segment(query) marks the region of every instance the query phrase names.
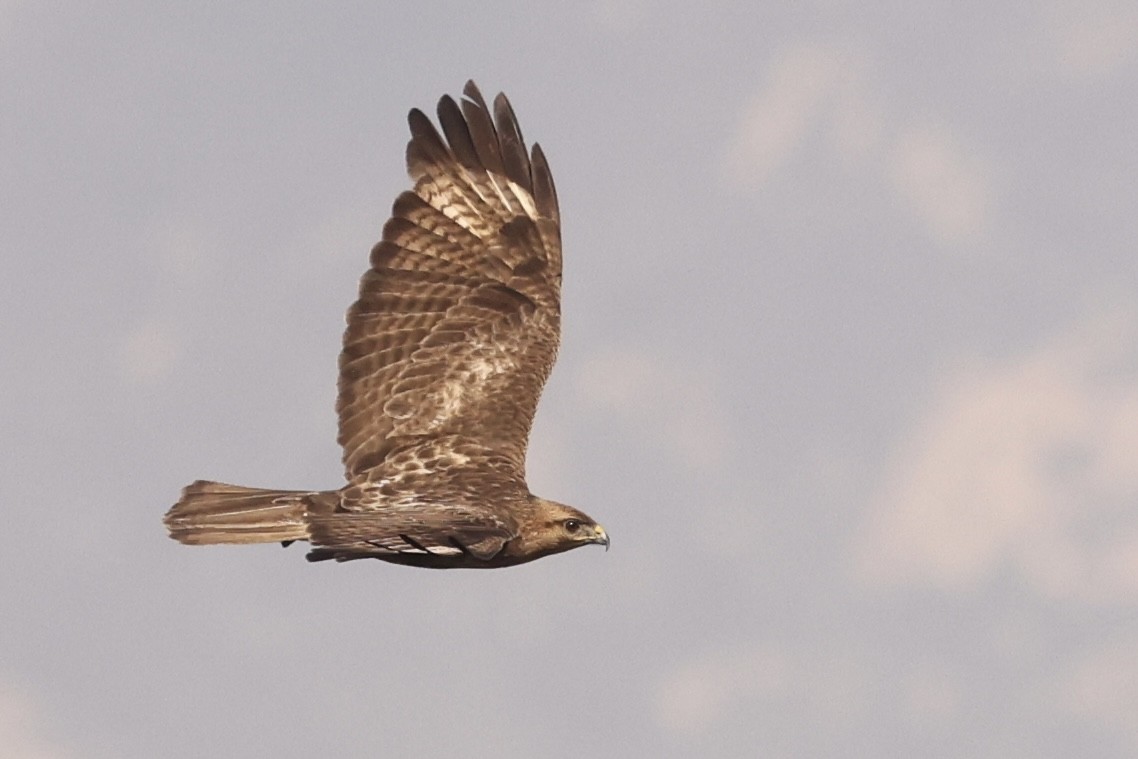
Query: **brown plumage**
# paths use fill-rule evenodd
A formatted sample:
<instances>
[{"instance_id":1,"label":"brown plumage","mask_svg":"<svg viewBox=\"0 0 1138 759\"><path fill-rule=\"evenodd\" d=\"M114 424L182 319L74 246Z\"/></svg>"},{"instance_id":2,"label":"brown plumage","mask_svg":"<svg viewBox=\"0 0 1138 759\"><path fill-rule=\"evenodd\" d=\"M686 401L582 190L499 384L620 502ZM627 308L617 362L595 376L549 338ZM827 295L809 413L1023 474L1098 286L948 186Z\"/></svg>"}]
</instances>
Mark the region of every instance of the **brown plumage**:
<instances>
[{"instance_id":1,"label":"brown plumage","mask_svg":"<svg viewBox=\"0 0 1138 759\"><path fill-rule=\"evenodd\" d=\"M442 135L420 110L411 110L407 164L415 189L398 196L348 315L341 356L337 409L347 484L339 490L311 492L266 490L202 481L190 484L164 518L171 537L187 544L243 543L309 541L309 560L375 558L396 563L438 568L509 566L592 543L608 546L607 533L582 511L531 495L525 482L525 458L529 432L540 394L555 360L560 334L561 241L557 196L546 159L537 144L528 154L509 101L500 93L490 108L473 82L467 82L461 104L445 95L437 106Z\"/></svg>"}]
</instances>

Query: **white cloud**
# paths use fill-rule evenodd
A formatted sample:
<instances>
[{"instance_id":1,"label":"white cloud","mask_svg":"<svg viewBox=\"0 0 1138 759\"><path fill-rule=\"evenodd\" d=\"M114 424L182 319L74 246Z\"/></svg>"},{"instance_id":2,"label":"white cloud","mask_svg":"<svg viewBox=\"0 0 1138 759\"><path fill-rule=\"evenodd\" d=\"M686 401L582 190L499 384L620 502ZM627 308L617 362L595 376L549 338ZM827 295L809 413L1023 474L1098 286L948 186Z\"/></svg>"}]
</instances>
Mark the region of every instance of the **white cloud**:
<instances>
[{"instance_id":1,"label":"white cloud","mask_svg":"<svg viewBox=\"0 0 1138 759\"><path fill-rule=\"evenodd\" d=\"M657 718L663 728L683 735L695 736L711 728L732 703L741 699L772 694L787 687L793 675L790 663L782 652L755 647L751 650L718 653L683 663L667 675L658 686L655 699Z\"/></svg>"},{"instance_id":2,"label":"white cloud","mask_svg":"<svg viewBox=\"0 0 1138 759\"><path fill-rule=\"evenodd\" d=\"M600 352L587 359L575 379L576 390L585 402L610 412L618 418L641 427L652 427L642 435L645 439L662 441L678 463L692 471L715 475L726 466L731 446L726 412L716 390L716 378L696 369L629 349Z\"/></svg>"},{"instance_id":3,"label":"white cloud","mask_svg":"<svg viewBox=\"0 0 1138 759\"><path fill-rule=\"evenodd\" d=\"M1138 9L1131 0L1083 1L1062 0L1051 4L1044 13L1044 35L1058 71L1072 78L1095 80L1107 79L1118 74L1138 58Z\"/></svg>"},{"instance_id":4,"label":"white cloud","mask_svg":"<svg viewBox=\"0 0 1138 759\"><path fill-rule=\"evenodd\" d=\"M1138 745L1138 640L1123 640L1109 643L1095 650L1075 663L1057 679L1048 695L1057 710L1091 724L1097 730L1110 729L1123 733L1134 745Z\"/></svg>"},{"instance_id":5,"label":"white cloud","mask_svg":"<svg viewBox=\"0 0 1138 759\"><path fill-rule=\"evenodd\" d=\"M897 195L905 200L932 236L942 243L952 243L968 240L983 231L994 199L994 194L987 164L942 125L923 124L902 131L893 145L888 160L888 174Z\"/></svg>"},{"instance_id":6,"label":"white cloud","mask_svg":"<svg viewBox=\"0 0 1138 759\"><path fill-rule=\"evenodd\" d=\"M860 571L866 580L888 584L926 584L961 592L973 589L1006 566L1014 569L1040 594L1051 598L1130 603L1138 591L1138 514L1132 507L1138 492L1138 375L1133 348L1138 325L1132 314L1113 314L1082 324L1028 354L997 362L977 362L955 368L947 377L925 415L898 448L896 459L888 470L857 552Z\"/></svg>"},{"instance_id":7,"label":"white cloud","mask_svg":"<svg viewBox=\"0 0 1138 759\"><path fill-rule=\"evenodd\" d=\"M862 156L869 151L880 130L880 117L863 90L863 61L841 48L819 44L804 43L784 49L768 67L764 84L746 109L726 158L731 177L743 187L759 185L795 157L813 133L824 123L830 126L828 145L842 157Z\"/></svg>"},{"instance_id":8,"label":"white cloud","mask_svg":"<svg viewBox=\"0 0 1138 759\"><path fill-rule=\"evenodd\" d=\"M821 657L817 651L793 652L774 645L755 642L698 656L675 665L658 683L654 693L656 719L663 729L685 738L695 738L713 731L727 723L752 723L763 712L769 712L771 704L793 704L796 711L807 707L814 715L854 723L871 700L867 696L871 683L871 673L850 659Z\"/></svg>"},{"instance_id":9,"label":"white cloud","mask_svg":"<svg viewBox=\"0 0 1138 759\"><path fill-rule=\"evenodd\" d=\"M968 703L967 690L962 674L941 658L922 658L907 663L901 675L898 687L902 696L901 701L904 716L914 728L922 732L947 726L959 719L963 705Z\"/></svg>"},{"instance_id":10,"label":"white cloud","mask_svg":"<svg viewBox=\"0 0 1138 759\"><path fill-rule=\"evenodd\" d=\"M862 174L866 182L886 185L933 240L947 244L968 243L987 228L996 196L991 165L977 146L969 145L942 120L907 114L903 103L889 107L879 103L877 79L867 58L838 45L804 43L784 49L769 65L761 88L743 113L724 160L730 180L746 190L761 185L809 150L828 149L836 169L853 167ZM902 124L899 128L887 129L886 124Z\"/></svg>"},{"instance_id":11,"label":"white cloud","mask_svg":"<svg viewBox=\"0 0 1138 759\"><path fill-rule=\"evenodd\" d=\"M56 745L46 737L40 716L30 700L10 688L0 684L0 755L23 759L66 759L74 754Z\"/></svg>"},{"instance_id":12,"label":"white cloud","mask_svg":"<svg viewBox=\"0 0 1138 759\"><path fill-rule=\"evenodd\" d=\"M120 343L119 356L119 368L122 375L127 379L134 382L148 382L162 379L169 375L177 363L180 353L176 339L168 326L154 322L149 322L137 326L125 335Z\"/></svg>"},{"instance_id":13,"label":"white cloud","mask_svg":"<svg viewBox=\"0 0 1138 759\"><path fill-rule=\"evenodd\" d=\"M730 476L733 467L746 466L738 457L724 393L719 392L719 378L706 367L630 349L609 349L588 357L572 380L579 400L574 408L593 409L604 413L609 429L653 456L655 468L690 483L698 483L701 497L714 503L718 518L702 524L689 536L692 548L711 558L739 559L760 550L765 538L763 524L766 514L762 495L745 488L739 478ZM661 577L656 557L641 558L643 574L636 582L646 584Z\"/></svg>"}]
</instances>

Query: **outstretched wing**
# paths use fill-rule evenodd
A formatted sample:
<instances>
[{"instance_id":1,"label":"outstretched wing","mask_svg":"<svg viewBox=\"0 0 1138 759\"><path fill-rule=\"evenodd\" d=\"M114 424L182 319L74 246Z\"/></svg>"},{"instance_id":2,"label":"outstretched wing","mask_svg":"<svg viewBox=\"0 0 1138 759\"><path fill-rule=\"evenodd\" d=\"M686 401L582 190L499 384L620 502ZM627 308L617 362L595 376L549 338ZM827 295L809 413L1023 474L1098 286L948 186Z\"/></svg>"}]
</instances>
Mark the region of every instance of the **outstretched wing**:
<instances>
[{"instance_id":1,"label":"outstretched wing","mask_svg":"<svg viewBox=\"0 0 1138 759\"><path fill-rule=\"evenodd\" d=\"M454 435L484 446L509 460L523 474L528 435L540 394L555 359L559 340L561 263L559 213L553 179L539 146L528 154L511 107L504 94L495 99L492 112L473 82L467 82L461 104L444 95L437 108L445 139L419 109L411 110L407 163L415 191L400 194L360 284L359 300L349 309L341 359L338 402L339 438L348 479L382 463L390 452L417 439Z\"/></svg>"}]
</instances>

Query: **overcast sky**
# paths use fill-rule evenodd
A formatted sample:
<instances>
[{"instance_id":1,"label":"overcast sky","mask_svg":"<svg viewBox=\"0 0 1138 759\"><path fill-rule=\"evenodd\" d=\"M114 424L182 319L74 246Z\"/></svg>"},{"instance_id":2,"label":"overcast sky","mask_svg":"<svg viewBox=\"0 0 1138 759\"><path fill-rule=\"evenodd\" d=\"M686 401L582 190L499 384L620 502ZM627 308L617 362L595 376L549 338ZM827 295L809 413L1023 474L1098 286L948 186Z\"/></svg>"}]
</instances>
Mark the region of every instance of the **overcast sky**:
<instances>
[{"instance_id":1,"label":"overcast sky","mask_svg":"<svg viewBox=\"0 0 1138 759\"><path fill-rule=\"evenodd\" d=\"M442 756L553 757L1134 757L1138 752L1138 15L1132 0L1008 3L708 2L300 4L98 3L91 6L0 0L0 212L5 276L0 281L0 505L0 755L33 759ZM372 562L308 565L302 547L192 548L168 540L160 516L196 477L279 488L330 489L342 483L333 407L342 318L405 174L406 112L460 92L466 78L511 96L527 139L541 141L559 183L565 242L563 349L539 412L528 465L534 492L581 507L609 530L613 550L585 549L509 570L432 572Z\"/></svg>"}]
</instances>

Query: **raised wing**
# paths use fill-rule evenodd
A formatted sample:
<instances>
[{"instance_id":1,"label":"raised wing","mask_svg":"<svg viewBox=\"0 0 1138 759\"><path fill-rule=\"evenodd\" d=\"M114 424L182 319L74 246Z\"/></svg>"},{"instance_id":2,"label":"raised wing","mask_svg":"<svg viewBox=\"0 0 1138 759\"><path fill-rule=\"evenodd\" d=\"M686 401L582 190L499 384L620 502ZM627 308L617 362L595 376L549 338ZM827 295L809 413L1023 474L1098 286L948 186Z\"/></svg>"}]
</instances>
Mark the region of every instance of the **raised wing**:
<instances>
[{"instance_id":1,"label":"raised wing","mask_svg":"<svg viewBox=\"0 0 1138 759\"><path fill-rule=\"evenodd\" d=\"M483 446L508 459L522 477L528 436L538 399L556 357L560 325L561 247L557 197L547 162L537 144L529 155L506 96L497 95L492 112L473 82L467 83L461 105L444 95L437 108L445 140L420 110L411 110L407 163L415 191L400 194L360 284L359 300L350 308L341 357L338 404L340 443L349 480L381 463L392 451L420 439L454 435Z\"/></svg>"}]
</instances>

